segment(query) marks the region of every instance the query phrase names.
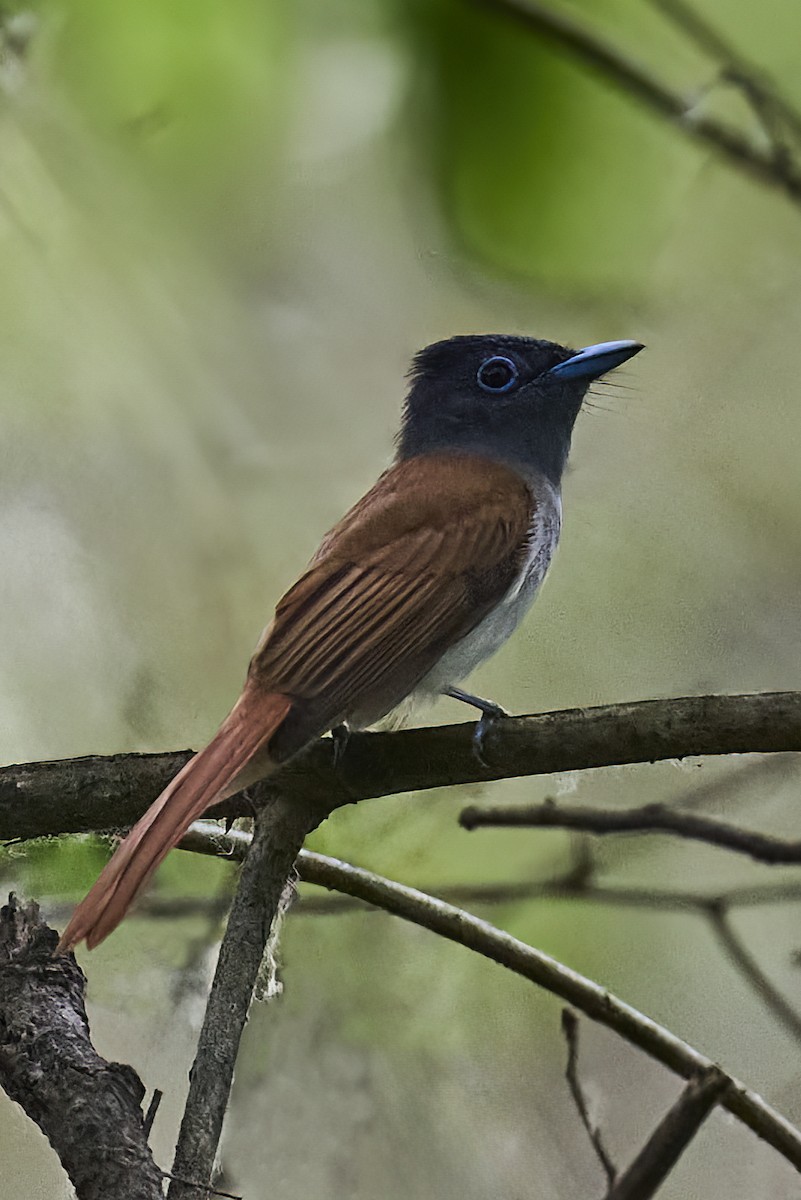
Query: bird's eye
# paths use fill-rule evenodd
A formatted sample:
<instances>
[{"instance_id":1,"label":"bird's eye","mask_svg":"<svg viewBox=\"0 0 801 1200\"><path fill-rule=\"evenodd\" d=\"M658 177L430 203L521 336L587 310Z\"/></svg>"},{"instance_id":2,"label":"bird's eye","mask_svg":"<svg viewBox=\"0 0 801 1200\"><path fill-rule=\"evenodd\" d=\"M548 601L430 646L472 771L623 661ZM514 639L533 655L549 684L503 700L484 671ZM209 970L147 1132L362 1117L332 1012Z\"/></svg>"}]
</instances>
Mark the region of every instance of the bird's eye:
<instances>
[{"instance_id":1,"label":"bird's eye","mask_svg":"<svg viewBox=\"0 0 801 1200\"><path fill-rule=\"evenodd\" d=\"M477 382L482 389L489 392L500 393L509 391L515 384L518 378L518 370L515 364L509 358L502 356L494 356L485 360L478 369L477 376Z\"/></svg>"}]
</instances>

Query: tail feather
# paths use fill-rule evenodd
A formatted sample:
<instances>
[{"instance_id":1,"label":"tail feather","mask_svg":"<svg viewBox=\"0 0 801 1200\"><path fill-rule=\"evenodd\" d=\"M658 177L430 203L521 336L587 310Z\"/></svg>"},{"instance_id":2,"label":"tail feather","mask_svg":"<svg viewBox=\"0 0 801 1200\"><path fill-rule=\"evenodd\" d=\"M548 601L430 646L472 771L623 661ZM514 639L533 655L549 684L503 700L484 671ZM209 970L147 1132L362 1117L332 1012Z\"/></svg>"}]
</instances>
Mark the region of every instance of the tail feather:
<instances>
[{"instance_id":1,"label":"tail feather","mask_svg":"<svg viewBox=\"0 0 801 1200\"><path fill-rule=\"evenodd\" d=\"M210 743L185 765L118 846L90 891L76 909L59 942L58 950L65 953L85 938L90 950L100 943L122 920L131 904L168 852L178 843L194 820L225 794L232 794L238 776L270 739L291 708L291 699L279 693L264 693L248 686Z\"/></svg>"}]
</instances>

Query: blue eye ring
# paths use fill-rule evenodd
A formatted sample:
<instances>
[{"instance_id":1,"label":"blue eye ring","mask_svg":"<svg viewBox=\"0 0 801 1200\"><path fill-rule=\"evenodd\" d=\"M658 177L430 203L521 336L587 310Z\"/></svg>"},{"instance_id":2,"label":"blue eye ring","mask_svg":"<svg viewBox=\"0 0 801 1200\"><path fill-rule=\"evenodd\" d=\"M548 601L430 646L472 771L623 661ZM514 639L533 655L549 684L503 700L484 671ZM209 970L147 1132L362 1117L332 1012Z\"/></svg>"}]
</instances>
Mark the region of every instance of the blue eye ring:
<instances>
[{"instance_id":1,"label":"blue eye ring","mask_svg":"<svg viewBox=\"0 0 801 1200\"><path fill-rule=\"evenodd\" d=\"M495 394L502 394L512 389L518 381L519 372L515 363L506 356L494 355L483 361L477 371L476 379L479 386L485 391Z\"/></svg>"}]
</instances>

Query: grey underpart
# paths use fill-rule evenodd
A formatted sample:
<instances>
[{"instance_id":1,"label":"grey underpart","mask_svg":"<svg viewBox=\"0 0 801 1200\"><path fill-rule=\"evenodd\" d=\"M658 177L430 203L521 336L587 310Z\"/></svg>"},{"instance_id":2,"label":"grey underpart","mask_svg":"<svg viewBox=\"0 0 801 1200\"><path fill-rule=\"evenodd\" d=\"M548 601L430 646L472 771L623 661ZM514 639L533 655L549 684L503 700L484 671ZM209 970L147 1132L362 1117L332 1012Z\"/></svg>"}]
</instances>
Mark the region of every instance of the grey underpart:
<instances>
[{"instance_id":1,"label":"grey underpart","mask_svg":"<svg viewBox=\"0 0 801 1200\"><path fill-rule=\"evenodd\" d=\"M454 681L462 681L499 649L515 631L527 613L545 577L557 546L561 527L561 500L559 491L543 477L528 481L536 502L532 522L527 541L527 553L518 577L503 598L474 629L448 649L415 690L415 695L421 699L431 699L440 694L445 694Z\"/></svg>"}]
</instances>

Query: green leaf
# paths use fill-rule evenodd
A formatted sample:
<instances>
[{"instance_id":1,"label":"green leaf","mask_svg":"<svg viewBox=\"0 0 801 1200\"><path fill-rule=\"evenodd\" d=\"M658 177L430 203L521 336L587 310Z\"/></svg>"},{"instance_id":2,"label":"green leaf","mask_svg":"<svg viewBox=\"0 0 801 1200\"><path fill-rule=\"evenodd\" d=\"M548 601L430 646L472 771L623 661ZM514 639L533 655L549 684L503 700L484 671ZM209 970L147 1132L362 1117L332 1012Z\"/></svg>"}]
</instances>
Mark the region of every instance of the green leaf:
<instances>
[{"instance_id":1,"label":"green leaf","mask_svg":"<svg viewBox=\"0 0 801 1200\"><path fill-rule=\"evenodd\" d=\"M456 0L439 0L423 23L423 42L430 68L429 88L422 102L430 114L432 99L436 118L429 134L444 207L455 233L469 251L505 273L543 280L559 290L624 288L643 282L698 156L674 132L645 112L635 99L616 90L498 14L478 11Z\"/></svg>"}]
</instances>

